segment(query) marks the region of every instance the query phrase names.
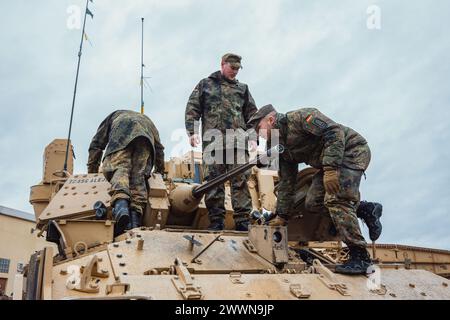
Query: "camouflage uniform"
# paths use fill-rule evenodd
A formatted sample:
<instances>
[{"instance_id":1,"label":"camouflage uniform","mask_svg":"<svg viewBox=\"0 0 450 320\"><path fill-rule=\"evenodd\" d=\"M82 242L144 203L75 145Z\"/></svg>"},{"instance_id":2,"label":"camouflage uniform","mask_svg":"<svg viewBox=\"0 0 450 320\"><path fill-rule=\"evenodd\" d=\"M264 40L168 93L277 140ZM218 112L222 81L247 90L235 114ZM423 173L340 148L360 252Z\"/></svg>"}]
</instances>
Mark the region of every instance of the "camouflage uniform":
<instances>
[{"instance_id":1,"label":"camouflage uniform","mask_svg":"<svg viewBox=\"0 0 450 320\"><path fill-rule=\"evenodd\" d=\"M240 129L237 136L245 141L246 123L257 110L255 103L246 84L241 83L236 80L229 80L222 76L221 72L217 71L199 82L190 96L186 107L185 118L185 125L189 136L199 132L198 121L202 118L202 133L205 138L205 132L211 129L219 130L225 136L227 129ZM249 173L247 172L231 181L231 192L233 209L235 213L235 222L246 220L251 211L251 199L247 184ZM208 209L211 222L223 219L225 213L224 202L224 187L222 186L208 192L205 197L205 202ZM206 166L206 177L210 179L235 167L237 162L233 164L214 164ZM234 149L234 155L238 154L236 148L245 148L245 142L242 146L231 140L232 145L224 139L223 144L216 145L217 149L222 149L225 156L227 148ZM202 138L203 150L211 143ZM235 158L234 160L244 160Z\"/></svg>"},{"instance_id":2,"label":"camouflage uniform","mask_svg":"<svg viewBox=\"0 0 450 320\"><path fill-rule=\"evenodd\" d=\"M277 203L277 213L282 217L287 218L290 214L298 169L298 163L305 163L319 169L325 166L339 168L339 177L340 191L336 194L332 195L325 192L323 184L323 170L319 171L314 177L310 188L307 194L305 205L308 210L316 212L329 212L336 228L346 244L364 248L366 243L361 233L356 214L356 210L359 204L359 186L362 174L368 167L371 155L370 150L365 139L352 129L336 123L314 108L304 108L285 114L277 114L275 128L280 130L280 143L285 146L285 152L280 156L279 169L280 180Z\"/></svg>"},{"instance_id":3,"label":"camouflage uniform","mask_svg":"<svg viewBox=\"0 0 450 320\"><path fill-rule=\"evenodd\" d=\"M111 184L110 191L112 206L117 199L131 199L131 208L142 215L147 201L147 189L146 182L155 163L155 172L164 173L164 148L161 144L158 131L152 121L146 116L133 111L120 110L112 113L101 123L96 134L92 140L89 148L88 173L94 173L98 172L103 151L106 147L103 162L103 173L105 177Z\"/></svg>"},{"instance_id":4,"label":"camouflage uniform","mask_svg":"<svg viewBox=\"0 0 450 320\"><path fill-rule=\"evenodd\" d=\"M231 179L230 183L232 207L234 212L234 222L239 223L247 220L252 208L251 196L248 187L247 182L249 178L250 172L248 171ZM224 207L225 192L224 185L221 185L205 194L205 203L208 209L210 221L223 221L225 217L225 205ZM221 164L205 165L205 176L208 181L238 166L248 160L248 153L244 152L234 152L234 164Z\"/></svg>"}]
</instances>

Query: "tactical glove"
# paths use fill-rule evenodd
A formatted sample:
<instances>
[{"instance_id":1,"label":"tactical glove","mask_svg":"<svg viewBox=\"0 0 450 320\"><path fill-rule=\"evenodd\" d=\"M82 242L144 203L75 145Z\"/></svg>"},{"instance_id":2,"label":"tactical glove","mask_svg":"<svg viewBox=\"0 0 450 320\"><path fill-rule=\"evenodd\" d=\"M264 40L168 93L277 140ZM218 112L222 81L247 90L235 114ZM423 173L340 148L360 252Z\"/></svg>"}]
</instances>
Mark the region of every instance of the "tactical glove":
<instances>
[{"instance_id":1,"label":"tactical glove","mask_svg":"<svg viewBox=\"0 0 450 320\"><path fill-rule=\"evenodd\" d=\"M331 194L336 194L340 190L338 169L333 167L325 167L323 168L324 172L324 175L323 180L324 186L326 193Z\"/></svg>"}]
</instances>

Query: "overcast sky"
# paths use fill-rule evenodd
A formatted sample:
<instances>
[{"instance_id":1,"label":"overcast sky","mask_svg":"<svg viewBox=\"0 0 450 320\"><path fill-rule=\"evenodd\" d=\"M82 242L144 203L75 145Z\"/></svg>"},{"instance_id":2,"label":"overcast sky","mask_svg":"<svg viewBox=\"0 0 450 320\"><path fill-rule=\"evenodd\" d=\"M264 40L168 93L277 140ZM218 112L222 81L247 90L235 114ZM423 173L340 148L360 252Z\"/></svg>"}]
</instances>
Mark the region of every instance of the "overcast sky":
<instances>
[{"instance_id":1,"label":"overcast sky","mask_svg":"<svg viewBox=\"0 0 450 320\"><path fill-rule=\"evenodd\" d=\"M90 7L95 19L87 19L86 30L91 43L86 42L83 53L72 135L76 156L75 172L85 173L89 143L99 124L111 111L124 108L139 111L140 18L145 17L145 50L146 74L152 89L145 92L146 112L157 125L168 157L181 150L176 147L184 137L184 110L189 94L200 79L219 69L220 57L227 52L235 52L243 56L243 68L238 77L240 81L248 84L258 106L271 103L283 113L304 106L315 106L331 118L360 132L368 141L372 151L372 161L361 186L362 198L381 202L384 206L382 243L397 243L450 249L450 153L449 148L450 126L450 36L450 1L351 0L277 1L247 0L243 1L181 0L153 1L94 0ZM29 187L41 181L43 149L55 138L66 138L67 133L81 30L69 28L73 4L84 10L85 0L1 1L0 38L0 116L1 120L0 151L0 205L33 212L28 202ZM376 20L378 8L381 20Z\"/></svg>"}]
</instances>

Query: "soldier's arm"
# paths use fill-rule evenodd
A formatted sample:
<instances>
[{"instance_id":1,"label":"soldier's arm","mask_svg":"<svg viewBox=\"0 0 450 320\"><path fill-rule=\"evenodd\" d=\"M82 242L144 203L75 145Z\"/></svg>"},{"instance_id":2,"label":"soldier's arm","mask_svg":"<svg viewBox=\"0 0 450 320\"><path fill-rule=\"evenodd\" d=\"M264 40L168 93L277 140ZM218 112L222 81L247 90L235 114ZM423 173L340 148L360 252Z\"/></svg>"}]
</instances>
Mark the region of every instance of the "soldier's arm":
<instances>
[{"instance_id":1,"label":"soldier's arm","mask_svg":"<svg viewBox=\"0 0 450 320\"><path fill-rule=\"evenodd\" d=\"M285 161L284 159L280 157L279 162L279 182L277 199L277 203L276 214L284 216L285 219L289 215L295 193L295 188L298 170L298 164Z\"/></svg>"},{"instance_id":2,"label":"soldier's arm","mask_svg":"<svg viewBox=\"0 0 450 320\"><path fill-rule=\"evenodd\" d=\"M302 125L303 129L310 133L323 138L324 144L322 165L336 168L341 166L345 149L345 133L340 125L327 117L317 110L313 110L302 119Z\"/></svg>"},{"instance_id":3,"label":"soldier's arm","mask_svg":"<svg viewBox=\"0 0 450 320\"><path fill-rule=\"evenodd\" d=\"M248 123L249 119L257 112L257 108L254 100L248 88L248 86L245 95L245 103L243 108L243 112L245 123Z\"/></svg>"},{"instance_id":4,"label":"soldier's arm","mask_svg":"<svg viewBox=\"0 0 450 320\"><path fill-rule=\"evenodd\" d=\"M88 170L88 173L97 173L101 162L102 154L103 156L103 151L108 143L110 131L112 120L114 113L110 114L100 125L94 137L93 138L89 147L89 154L87 166Z\"/></svg>"},{"instance_id":5,"label":"soldier's arm","mask_svg":"<svg viewBox=\"0 0 450 320\"><path fill-rule=\"evenodd\" d=\"M159 135L155 137L155 160L154 158L155 164L155 168L154 172L157 173L164 174L164 147L160 141L159 136Z\"/></svg>"},{"instance_id":6,"label":"soldier's arm","mask_svg":"<svg viewBox=\"0 0 450 320\"><path fill-rule=\"evenodd\" d=\"M243 112L245 123L248 123L249 119L257 112L257 108L254 100L248 88L248 86L245 95L245 103L243 108ZM247 126L247 132L249 139L250 147L248 148L256 148L256 147L259 143L258 137L255 130L248 125ZM251 145L251 143L252 142L255 144Z\"/></svg>"},{"instance_id":7,"label":"soldier's arm","mask_svg":"<svg viewBox=\"0 0 450 320\"><path fill-rule=\"evenodd\" d=\"M198 135L199 130L198 126L198 122L201 117L202 113L201 99L202 89L201 91L202 84L201 80L200 83L195 87L188 100L185 112L185 125L188 135L191 136L196 132Z\"/></svg>"}]
</instances>

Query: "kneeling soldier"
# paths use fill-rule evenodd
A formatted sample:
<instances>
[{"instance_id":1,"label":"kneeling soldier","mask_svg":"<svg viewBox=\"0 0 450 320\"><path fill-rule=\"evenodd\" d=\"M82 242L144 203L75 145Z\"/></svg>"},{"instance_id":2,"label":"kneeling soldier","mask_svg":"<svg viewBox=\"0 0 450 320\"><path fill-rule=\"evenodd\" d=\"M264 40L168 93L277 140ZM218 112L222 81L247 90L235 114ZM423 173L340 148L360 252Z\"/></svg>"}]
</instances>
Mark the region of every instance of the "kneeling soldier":
<instances>
[{"instance_id":1,"label":"kneeling soldier","mask_svg":"<svg viewBox=\"0 0 450 320\"><path fill-rule=\"evenodd\" d=\"M336 229L350 250L350 259L344 264L336 267L336 272L348 274L364 274L371 263L365 240L361 233L357 218L357 209L360 201L359 188L361 178L369 164L371 156L369 147L365 139L352 129L336 123L314 108L304 108L284 114L277 112L272 105L267 105L258 110L248 122L249 127L253 127L261 137L265 138L269 145L275 133L271 129L278 129L279 141L285 148L279 159L279 186L275 218L269 222L270 226L287 225L295 191L296 179L298 171L298 163L305 163L321 170L313 178L311 186L306 196L305 205L307 210L315 212L329 212ZM379 221L381 214L381 204L364 203L360 217L364 219L369 227L371 237L378 238L381 231L381 225Z\"/></svg>"},{"instance_id":2,"label":"kneeling soldier","mask_svg":"<svg viewBox=\"0 0 450 320\"><path fill-rule=\"evenodd\" d=\"M160 141L159 133L152 121L145 115L130 110L121 110L111 113L100 125L96 134L93 138L89 148L88 173L98 173L103 151L106 148L103 160L103 173L105 177L111 184L110 192L113 209L113 216L116 222L115 235L121 234L127 228L132 229L140 226L142 217L147 201L147 180L150 175L153 165L155 165L155 172L163 174L164 170L164 148ZM131 207L131 215L129 211Z\"/></svg>"}]
</instances>

